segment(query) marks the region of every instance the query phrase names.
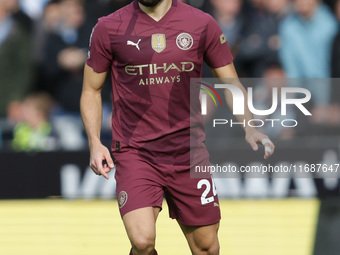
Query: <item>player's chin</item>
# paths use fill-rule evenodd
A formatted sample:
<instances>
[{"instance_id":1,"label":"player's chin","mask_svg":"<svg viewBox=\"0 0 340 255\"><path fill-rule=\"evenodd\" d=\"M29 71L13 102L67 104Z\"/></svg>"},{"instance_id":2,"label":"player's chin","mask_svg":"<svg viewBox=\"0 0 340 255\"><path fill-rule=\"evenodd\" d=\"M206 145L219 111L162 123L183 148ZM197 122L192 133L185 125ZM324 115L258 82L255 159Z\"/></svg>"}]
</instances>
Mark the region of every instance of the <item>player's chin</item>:
<instances>
[{"instance_id":1,"label":"player's chin","mask_svg":"<svg viewBox=\"0 0 340 255\"><path fill-rule=\"evenodd\" d=\"M138 0L139 3L146 7L154 7L162 1L164 0Z\"/></svg>"}]
</instances>

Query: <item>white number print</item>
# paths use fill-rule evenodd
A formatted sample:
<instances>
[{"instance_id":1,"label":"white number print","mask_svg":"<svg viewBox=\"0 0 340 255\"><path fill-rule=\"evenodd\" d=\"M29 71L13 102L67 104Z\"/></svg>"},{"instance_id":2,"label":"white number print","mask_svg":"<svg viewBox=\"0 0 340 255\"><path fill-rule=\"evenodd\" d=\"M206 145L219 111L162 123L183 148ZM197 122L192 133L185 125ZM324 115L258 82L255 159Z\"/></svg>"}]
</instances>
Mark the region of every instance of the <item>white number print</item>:
<instances>
[{"instance_id":1,"label":"white number print","mask_svg":"<svg viewBox=\"0 0 340 255\"><path fill-rule=\"evenodd\" d=\"M209 197L207 197L211 189L211 185L208 179L203 179L198 182L197 187L198 189L202 189L203 186L207 186L202 194L201 199L201 204L203 205L214 202L215 201L215 197L217 193L216 192L216 188L213 179L210 180L212 180L213 190L213 196Z\"/></svg>"}]
</instances>

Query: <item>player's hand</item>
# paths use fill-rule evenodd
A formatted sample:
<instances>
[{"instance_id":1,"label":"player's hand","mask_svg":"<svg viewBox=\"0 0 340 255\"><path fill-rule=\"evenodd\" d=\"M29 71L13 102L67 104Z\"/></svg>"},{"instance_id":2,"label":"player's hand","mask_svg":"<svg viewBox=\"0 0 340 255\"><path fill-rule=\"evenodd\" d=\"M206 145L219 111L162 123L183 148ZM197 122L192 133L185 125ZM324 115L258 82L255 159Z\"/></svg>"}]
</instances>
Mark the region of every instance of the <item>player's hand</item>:
<instances>
[{"instance_id":1,"label":"player's hand","mask_svg":"<svg viewBox=\"0 0 340 255\"><path fill-rule=\"evenodd\" d=\"M246 135L245 137L246 141L250 144L254 151L257 151L258 149L258 144L262 144L265 148L265 151L264 158L267 159L272 155L273 155L275 148L275 146L271 140L264 134L260 132L255 129L251 129L246 131Z\"/></svg>"},{"instance_id":2,"label":"player's hand","mask_svg":"<svg viewBox=\"0 0 340 255\"><path fill-rule=\"evenodd\" d=\"M102 175L103 176L107 179L109 179L108 173L110 172L113 167L114 169L114 164L111 156L109 151L104 145L100 144L93 146L90 149L90 155L91 153L90 160L90 166L93 171L98 175Z\"/></svg>"}]
</instances>

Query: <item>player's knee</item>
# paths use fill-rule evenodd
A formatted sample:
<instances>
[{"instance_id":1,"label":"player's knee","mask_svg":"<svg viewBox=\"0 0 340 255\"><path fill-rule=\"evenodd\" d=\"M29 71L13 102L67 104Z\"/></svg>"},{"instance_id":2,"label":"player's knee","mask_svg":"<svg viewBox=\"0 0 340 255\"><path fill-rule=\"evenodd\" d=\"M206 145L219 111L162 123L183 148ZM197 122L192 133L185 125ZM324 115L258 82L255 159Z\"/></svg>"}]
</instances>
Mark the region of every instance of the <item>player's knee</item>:
<instances>
[{"instance_id":1,"label":"player's knee","mask_svg":"<svg viewBox=\"0 0 340 255\"><path fill-rule=\"evenodd\" d=\"M155 238L151 237L144 237L140 236L136 238L132 242L133 250L135 255L146 255L153 254L155 246Z\"/></svg>"},{"instance_id":2,"label":"player's knee","mask_svg":"<svg viewBox=\"0 0 340 255\"><path fill-rule=\"evenodd\" d=\"M207 254L210 255L218 255L220 250L220 247L218 242L217 242L212 245L211 246L209 249Z\"/></svg>"},{"instance_id":3,"label":"player's knee","mask_svg":"<svg viewBox=\"0 0 340 255\"><path fill-rule=\"evenodd\" d=\"M212 255L218 255L220 250L220 248L219 244L217 240L216 240L212 242L202 242L197 246L197 250L198 250L197 254Z\"/></svg>"}]
</instances>

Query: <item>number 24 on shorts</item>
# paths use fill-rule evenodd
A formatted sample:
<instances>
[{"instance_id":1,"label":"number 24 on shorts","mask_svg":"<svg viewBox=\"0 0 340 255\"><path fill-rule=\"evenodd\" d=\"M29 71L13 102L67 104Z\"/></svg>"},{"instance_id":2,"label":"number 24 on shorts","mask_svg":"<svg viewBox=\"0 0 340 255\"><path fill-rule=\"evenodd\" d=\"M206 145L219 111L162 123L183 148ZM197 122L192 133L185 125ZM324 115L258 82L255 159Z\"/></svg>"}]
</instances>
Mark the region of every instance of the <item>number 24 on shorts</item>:
<instances>
[{"instance_id":1,"label":"number 24 on shorts","mask_svg":"<svg viewBox=\"0 0 340 255\"><path fill-rule=\"evenodd\" d=\"M217 194L215 184L212 178L211 177L211 181L213 188L212 186L213 196L209 197L207 197L211 189L211 185L208 179L204 179L200 180L197 184L197 189L201 190L204 185L205 187L205 189L203 193L202 192L201 200L201 204L203 205L214 202L215 201L215 197Z\"/></svg>"}]
</instances>

